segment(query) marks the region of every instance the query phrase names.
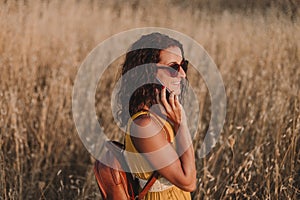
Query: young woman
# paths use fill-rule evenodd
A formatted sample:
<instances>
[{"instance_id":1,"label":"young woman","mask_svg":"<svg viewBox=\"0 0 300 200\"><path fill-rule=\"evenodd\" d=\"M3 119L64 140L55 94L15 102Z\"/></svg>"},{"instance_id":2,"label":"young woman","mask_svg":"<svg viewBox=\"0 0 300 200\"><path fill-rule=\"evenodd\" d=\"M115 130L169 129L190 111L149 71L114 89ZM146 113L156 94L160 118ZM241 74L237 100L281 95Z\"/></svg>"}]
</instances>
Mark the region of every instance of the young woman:
<instances>
[{"instance_id":1,"label":"young woman","mask_svg":"<svg viewBox=\"0 0 300 200\"><path fill-rule=\"evenodd\" d=\"M120 121L123 126L127 125L127 133L125 139L125 151L134 154L128 157L128 163L132 171L139 180L141 189L146 183L153 171L157 171L160 175L145 197L145 199L191 199L190 192L196 189L196 173L194 153L191 139L187 125L186 117L181 102L184 98L184 89L187 82L186 77L188 63L184 58L184 54L182 46L178 41L163 34L157 33L148 34L143 36L133 44L127 53L125 59L121 72L121 84L118 96L118 104L120 108L118 115ZM138 86L136 90L132 88Z\"/></svg>"}]
</instances>

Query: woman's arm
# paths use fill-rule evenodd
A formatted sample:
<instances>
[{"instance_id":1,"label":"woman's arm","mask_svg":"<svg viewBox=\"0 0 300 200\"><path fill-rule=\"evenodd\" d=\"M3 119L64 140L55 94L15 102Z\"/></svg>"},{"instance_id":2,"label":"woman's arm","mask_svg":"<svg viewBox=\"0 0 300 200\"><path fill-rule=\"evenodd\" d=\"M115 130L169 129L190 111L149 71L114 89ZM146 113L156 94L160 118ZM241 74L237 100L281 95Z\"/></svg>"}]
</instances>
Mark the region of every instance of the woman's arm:
<instances>
[{"instance_id":1,"label":"woman's arm","mask_svg":"<svg viewBox=\"0 0 300 200\"><path fill-rule=\"evenodd\" d=\"M186 119L181 106L176 98L171 93L170 98L174 98L171 100L168 108L166 108L167 115L174 123L174 127L176 134L175 140L176 144L176 149L167 141L164 129L148 116L140 117L134 120L135 126L132 126L131 132L136 136L131 136L134 145L139 152L143 154L155 170L157 170L162 176L181 189L187 191L191 191L195 190L196 184L196 171L194 153L193 147L186 121ZM166 102L162 94L162 102L164 106Z\"/></svg>"},{"instance_id":2,"label":"woman's arm","mask_svg":"<svg viewBox=\"0 0 300 200\"><path fill-rule=\"evenodd\" d=\"M193 147L190 142L189 135L185 131L188 127L180 127L177 134L176 139L176 149L167 141L164 129L162 129L149 117L142 117L144 118L139 118L134 122L139 126L134 126L133 131L137 136L141 133L141 137L135 137L131 136L132 141L137 150L141 153L144 153L145 158L147 159L154 169L158 171L162 176L181 189L187 191L192 191L195 189L196 181L196 172L194 154ZM158 130L161 129L161 131L159 131L153 137L153 132L150 133L150 130ZM178 156L177 150L183 152L183 155ZM151 136L146 138L146 134ZM147 132L145 128L145 127L147 127Z\"/></svg>"}]
</instances>

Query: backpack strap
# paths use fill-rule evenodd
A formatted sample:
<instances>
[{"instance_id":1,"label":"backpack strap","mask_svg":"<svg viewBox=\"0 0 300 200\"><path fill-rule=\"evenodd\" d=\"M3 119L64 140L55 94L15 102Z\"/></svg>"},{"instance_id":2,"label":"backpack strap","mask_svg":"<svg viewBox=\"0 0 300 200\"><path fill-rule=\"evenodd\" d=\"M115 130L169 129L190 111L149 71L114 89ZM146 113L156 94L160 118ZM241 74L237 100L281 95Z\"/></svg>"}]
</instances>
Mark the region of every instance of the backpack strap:
<instances>
[{"instance_id":1,"label":"backpack strap","mask_svg":"<svg viewBox=\"0 0 300 200\"><path fill-rule=\"evenodd\" d=\"M143 188L141 192L135 197L135 199L140 200L142 200L150 189L155 182L158 178L159 174L157 171L154 171L151 176L148 180L146 184Z\"/></svg>"},{"instance_id":2,"label":"backpack strap","mask_svg":"<svg viewBox=\"0 0 300 200\"><path fill-rule=\"evenodd\" d=\"M122 143L121 145L120 143L113 141L107 141L106 143L106 147L114 154L119 161L122 167L125 169L129 170L129 168L123 156L122 157L122 152L119 150L123 149ZM134 198L140 200L144 198L144 197L147 193L158 178L159 174L157 171L154 171L148 180L146 184L142 189L141 192Z\"/></svg>"}]
</instances>

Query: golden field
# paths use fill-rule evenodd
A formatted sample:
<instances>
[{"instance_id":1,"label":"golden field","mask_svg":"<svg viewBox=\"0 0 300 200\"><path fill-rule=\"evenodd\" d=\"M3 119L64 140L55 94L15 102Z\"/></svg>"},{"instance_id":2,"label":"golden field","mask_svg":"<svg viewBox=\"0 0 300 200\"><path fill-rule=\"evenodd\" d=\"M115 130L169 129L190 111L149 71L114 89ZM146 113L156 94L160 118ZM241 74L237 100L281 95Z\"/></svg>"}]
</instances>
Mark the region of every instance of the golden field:
<instances>
[{"instance_id":1,"label":"golden field","mask_svg":"<svg viewBox=\"0 0 300 200\"><path fill-rule=\"evenodd\" d=\"M214 148L205 158L197 159L198 181L197 189L192 195L194 199L298 199L300 194L300 44L299 4L295 1L268 5L267 1L257 1L245 8L236 1L226 6L222 0L212 2L203 0L181 2L176 0L158 1L131 1L127 3L98 1L59 0L49 1L36 0L30 1L6 1L0 0L0 163L0 199L101 199L93 174L93 159L84 147L77 134L72 115L72 91L76 73L84 59L96 45L114 34L133 28L152 26L170 28L190 36L204 47L217 65L223 78L227 96L227 111L225 124L218 142ZM198 132L200 136L195 143L195 149L199 149L210 119L210 98L205 86L192 70L188 76L191 85L199 97L201 116ZM99 87L96 108L106 131L117 134L118 130L111 122L111 116L101 113L109 104L109 95L114 85L110 84L115 78L115 70L108 70L102 81L106 87Z\"/></svg>"}]
</instances>

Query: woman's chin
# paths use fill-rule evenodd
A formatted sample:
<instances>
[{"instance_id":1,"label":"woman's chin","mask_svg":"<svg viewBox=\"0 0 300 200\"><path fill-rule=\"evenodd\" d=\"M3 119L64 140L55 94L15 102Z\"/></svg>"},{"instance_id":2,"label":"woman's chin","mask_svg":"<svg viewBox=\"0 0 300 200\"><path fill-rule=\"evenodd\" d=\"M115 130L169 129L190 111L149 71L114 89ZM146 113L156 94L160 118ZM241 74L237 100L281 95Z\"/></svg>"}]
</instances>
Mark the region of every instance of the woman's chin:
<instances>
[{"instance_id":1,"label":"woman's chin","mask_svg":"<svg viewBox=\"0 0 300 200\"><path fill-rule=\"evenodd\" d=\"M180 87L179 89L177 88L172 90L172 92L173 90L175 95L180 95L181 91Z\"/></svg>"},{"instance_id":2,"label":"woman's chin","mask_svg":"<svg viewBox=\"0 0 300 200\"><path fill-rule=\"evenodd\" d=\"M172 87L171 86L170 91L174 91L175 96L176 95L180 95L181 91L181 89L180 85L178 86Z\"/></svg>"}]
</instances>

